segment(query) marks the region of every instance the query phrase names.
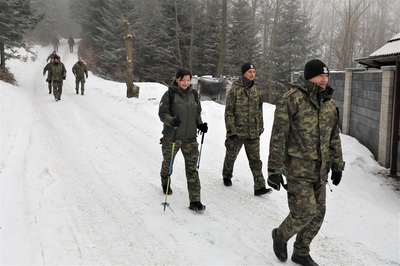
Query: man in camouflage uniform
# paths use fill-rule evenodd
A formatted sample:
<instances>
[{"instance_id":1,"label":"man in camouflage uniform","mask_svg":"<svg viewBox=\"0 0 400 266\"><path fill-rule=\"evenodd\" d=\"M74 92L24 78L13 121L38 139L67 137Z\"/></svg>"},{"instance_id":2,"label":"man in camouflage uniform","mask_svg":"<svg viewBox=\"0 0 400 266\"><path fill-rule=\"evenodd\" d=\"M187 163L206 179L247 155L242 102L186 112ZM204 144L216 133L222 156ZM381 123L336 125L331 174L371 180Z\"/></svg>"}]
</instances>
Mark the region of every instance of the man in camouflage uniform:
<instances>
[{"instance_id":1,"label":"man in camouflage uniform","mask_svg":"<svg viewBox=\"0 0 400 266\"><path fill-rule=\"evenodd\" d=\"M208 124L202 122L201 113L201 104L196 91L190 85L192 76L190 71L186 69L179 69L176 74L175 79L169 86L168 90L163 96L160 102L159 111L159 117L163 124L163 128L161 141L163 158L160 175L163 193L171 196L172 192L170 185L170 175L172 171L170 167L172 152L174 147L173 161L177 152L181 149L185 162L185 168L190 204L189 209L196 211L201 211L206 208L201 202L200 192L201 188L200 181L197 169L197 162L199 154L197 139L197 130L200 130L204 135L208 130Z\"/></svg>"},{"instance_id":2,"label":"man in camouflage uniform","mask_svg":"<svg viewBox=\"0 0 400 266\"><path fill-rule=\"evenodd\" d=\"M60 44L60 43L59 39L55 36L54 35L52 42L54 49L55 52L58 52L58 48Z\"/></svg>"},{"instance_id":3,"label":"man in camouflage uniform","mask_svg":"<svg viewBox=\"0 0 400 266\"><path fill-rule=\"evenodd\" d=\"M245 149L254 181L254 195L257 196L271 192L271 189L265 187L265 180L262 173L262 162L260 158L260 135L264 132L263 123L263 113L260 87L255 82L256 70L253 64L249 63L244 63L241 69L242 75L240 80L234 82L228 94L225 109L225 123L227 132L225 141L226 153L223 166L223 182L225 186L232 186L232 180L233 170L235 161L243 145Z\"/></svg>"},{"instance_id":4,"label":"man in camouflage uniform","mask_svg":"<svg viewBox=\"0 0 400 266\"><path fill-rule=\"evenodd\" d=\"M72 36L70 36L68 40L69 47L71 54L73 51L73 47L75 44L75 42Z\"/></svg>"},{"instance_id":5,"label":"man in camouflage uniform","mask_svg":"<svg viewBox=\"0 0 400 266\"><path fill-rule=\"evenodd\" d=\"M58 55L54 57L54 61L52 65L50 67L50 78L53 85L53 93L56 101L62 100L61 99L61 98L63 82L66 78L66 70L64 65L61 61L60 63L60 58Z\"/></svg>"},{"instance_id":6,"label":"man in camouflage uniform","mask_svg":"<svg viewBox=\"0 0 400 266\"><path fill-rule=\"evenodd\" d=\"M48 74L46 80L46 82L48 82L49 95L50 94L52 93L52 84L50 74L50 68L52 64L54 61L54 59L50 59L52 60L48 63L46 65L43 70L43 75L44 77L47 71Z\"/></svg>"},{"instance_id":7,"label":"man in camouflage uniform","mask_svg":"<svg viewBox=\"0 0 400 266\"><path fill-rule=\"evenodd\" d=\"M300 76L297 82L290 83L292 89L285 94L277 104L271 137L268 168L269 172L268 184L279 191L281 183L286 188L290 213L278 228L272 230L273 248L276 256L283 262L287 260L287 241L297 234L291 260L302 265L318 265L310 256L310 245L322 225L326 208L326 185L329 171L332 171L331 179L334 185L338 185L341 179L344 166L338 123L339 119L335 102L332 98L333 90L328 84L329 70L321 60L311 60L305 65L304 76ZM286 175L287 183L285 186L282 175Z\"/></svg>"},{"instance_id":8,"label":"man in camouflage uniform","mask_svg":"<svg viewBox=\"0 0 400 266\"><path fill-rule=\"evenodd\" d=\"M85 75L87 79L88 77L88 73L86 65L83 60L80 56L78 62L75 63L72 69L72 71L75 77L76 88L76 94L79 94L79 82L81 85L81 95L84 95L84 93Z\"/></svg>"},{"instance_id":9,"label":"man in camouflage uniform","mask_svg":"<svg viewBox=\"0 0 400 266\"><path fill-rule=\"evenodd\" d=\"M58 55L57 54L56 51L54 51L47 57L46 61L47 63L50 59L50 61L55 59L53 58Z\"/></svg>"}]
</instances>

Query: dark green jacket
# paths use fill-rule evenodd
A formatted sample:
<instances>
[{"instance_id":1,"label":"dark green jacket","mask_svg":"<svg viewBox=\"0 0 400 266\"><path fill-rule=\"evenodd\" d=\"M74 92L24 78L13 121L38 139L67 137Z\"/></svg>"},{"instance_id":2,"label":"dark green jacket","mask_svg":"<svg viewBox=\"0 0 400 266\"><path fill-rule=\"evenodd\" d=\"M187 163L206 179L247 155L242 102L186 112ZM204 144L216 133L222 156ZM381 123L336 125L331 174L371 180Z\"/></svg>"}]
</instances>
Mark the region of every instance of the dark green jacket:
<instances>
[{"instance_id":1,"label":"dark green jacket","mask_svg":"<svg viewBox=\"0 0 400 266\"><path fill-rule=\"evenodd\" d=\"M87 68L85 63L79 61L75 63L72 69L73 74L75 75L77 79L82 79L84 80L86 75L86 79L88 77L88 73Z\"/></svg>"},{"instance_id":2,"label":"dark green jacket","mask_svg":"<svg viewBox=\"0 0 400 266\"><path fill-rule=\"evenodd\" d=\"M339 134L339 119L335 101L332 97L333 89L328 85L325 90L321 91L321 87L306 80L301 75L298 80L290 85L293 88L281 98L276 107L273 127L271 135L268 168L270 172L287 175L288 171L290 172L294 169L289 169L291 158L295 157L302 160L318 162L320 174L325 175L331 170L344 171L341 142Z\"/></svg>"},{"instance_id":3,"label":"dark green jacket","mask_svg":"<svg viewBox=\"0 0 400 266\"><path fill-rule=\"evenodd\" d=\"M44 76L47 70L48 75L47 76L46 82L50 82L50 68L52 64L52 62L48 62L50 63L47 63L43 70L43 74Z\"/></svg>"},{"instance_id":4,"label":"dark green jacket","mask_svg":"<svg viewBox=\"0 0 400 266\"><path fill-rule=\"evenodd\" d=\"M51 81L61 82L65 79L66 75L66 70L64 64L61 62L55 63L55 62L51 64L50 69L50 73Z\"/></svg>"},{"instance_id":5,"label":"dark green jacket","mask_svg":"<svg viewBox=\"0 0 400 266\"><path fill-rule=\"evenodd\" d=\"M233 83L227 97L225 112L225 124L227 133L227 137L234 135L236 135L240 138L249 139L254 139L259 137L264 130L263 113L260 87L255 83L250 81L243 77L243 78Z\"/></svg>"},{"instance_id":6,"label":"dark green jacket","mask_svg":"<svg viewBox=\"0 0 400 266\"><path fill-rule=\"evenodd\" d=\"M165 138L169 139L173 139L174 135L174 129L171 124L174 116L180 117L181 125L177 128L176 137L177 140L184 140L194 138L197 136L197 126L203 123L201 116L201 105L198 97L196 98L192 92L192 87L190 86L186 91L181 89L174 82L169 85L169 88L175 93L171 104L168 90L162 97L159 106L159 118L164 124L162 133Z\"/></svg>"}]
</instances>

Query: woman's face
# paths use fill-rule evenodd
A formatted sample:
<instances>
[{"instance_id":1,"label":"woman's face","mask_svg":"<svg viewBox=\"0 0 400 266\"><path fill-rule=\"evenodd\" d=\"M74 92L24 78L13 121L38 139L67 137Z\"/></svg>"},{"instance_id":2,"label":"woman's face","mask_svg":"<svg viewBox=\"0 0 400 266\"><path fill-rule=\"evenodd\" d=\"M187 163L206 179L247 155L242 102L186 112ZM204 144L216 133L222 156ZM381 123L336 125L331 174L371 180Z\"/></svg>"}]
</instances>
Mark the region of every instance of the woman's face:
<instances>
[{"instance_id":1,"label":"woman's face","mask_svg":"<svg viewBox=\"0 0 400 266\"><path fill-rule=\"evenodd\" d=\"M189 87L191 82L191 78L190 75L186 75L181 79L176 79L176 81L178 85L181 89L185 90Z\"/></svg>"}]
</instances>

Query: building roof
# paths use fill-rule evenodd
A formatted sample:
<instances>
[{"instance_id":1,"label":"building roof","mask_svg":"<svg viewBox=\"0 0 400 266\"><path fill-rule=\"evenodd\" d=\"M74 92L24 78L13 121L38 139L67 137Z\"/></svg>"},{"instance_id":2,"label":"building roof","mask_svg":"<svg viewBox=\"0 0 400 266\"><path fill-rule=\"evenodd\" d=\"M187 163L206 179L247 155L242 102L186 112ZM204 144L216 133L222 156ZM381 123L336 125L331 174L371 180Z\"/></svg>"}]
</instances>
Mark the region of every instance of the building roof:
<instances>
[{"instance_id":1,"label":"building roof","mask_svg":"<svg viewBox=\"0 0 400 266\"><path fill-rule=\"evenodd\" d=\"M393 37L383 46L374 52L368 57L364 58L355 59L354 61L360 64L364 65L368 67L380 68L381 66L385 66L396 65L396 61L400 61L400 32Z\"/></svg>"}]
</instances>

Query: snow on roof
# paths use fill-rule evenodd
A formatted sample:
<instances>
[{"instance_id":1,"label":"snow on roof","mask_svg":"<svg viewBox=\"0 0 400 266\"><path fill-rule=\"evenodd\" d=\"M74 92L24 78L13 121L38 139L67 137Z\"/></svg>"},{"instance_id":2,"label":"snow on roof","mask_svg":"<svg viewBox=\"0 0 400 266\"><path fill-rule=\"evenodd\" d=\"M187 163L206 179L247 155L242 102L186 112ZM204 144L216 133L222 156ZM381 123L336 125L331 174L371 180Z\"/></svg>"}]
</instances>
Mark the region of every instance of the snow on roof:
<instances>
[{"instance_id":1,"label":"snow on roof","mask_svg":"<svg viewBox=\"0 0 400 266\"><path fill-rule=\"evenodd\" d=\"M400 32L393 37L383 46L371 54L369 57L377 57L384 56L395 55L400 54Z\"/></svg>"}]
</instances>

